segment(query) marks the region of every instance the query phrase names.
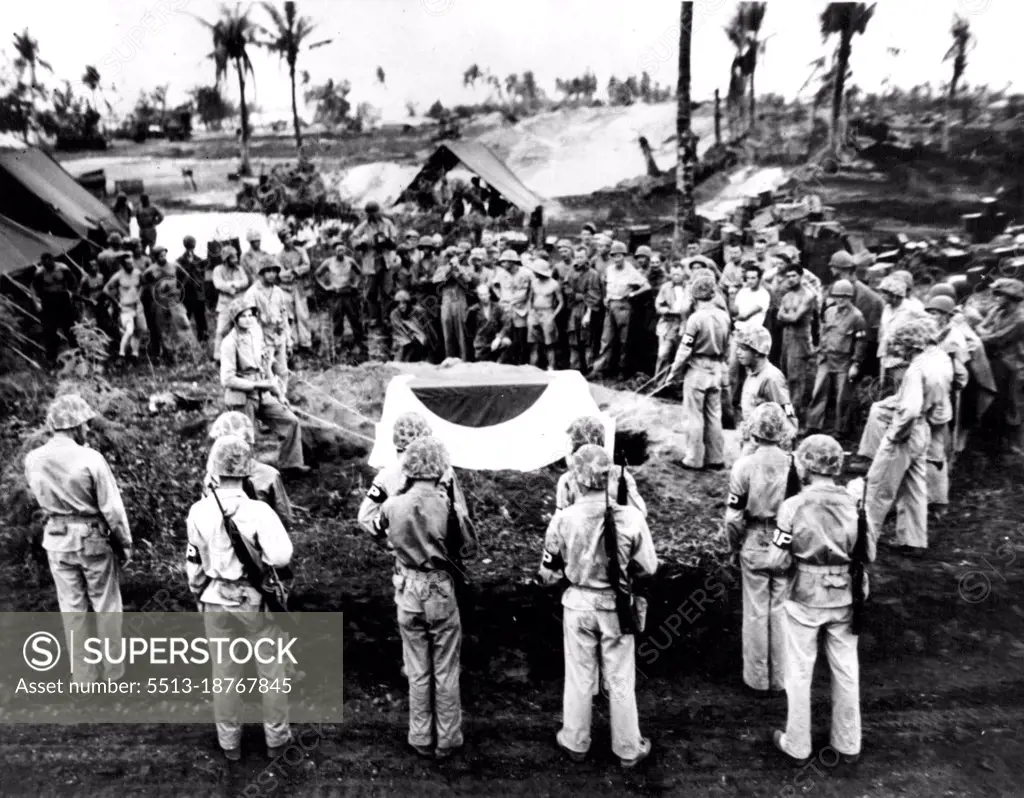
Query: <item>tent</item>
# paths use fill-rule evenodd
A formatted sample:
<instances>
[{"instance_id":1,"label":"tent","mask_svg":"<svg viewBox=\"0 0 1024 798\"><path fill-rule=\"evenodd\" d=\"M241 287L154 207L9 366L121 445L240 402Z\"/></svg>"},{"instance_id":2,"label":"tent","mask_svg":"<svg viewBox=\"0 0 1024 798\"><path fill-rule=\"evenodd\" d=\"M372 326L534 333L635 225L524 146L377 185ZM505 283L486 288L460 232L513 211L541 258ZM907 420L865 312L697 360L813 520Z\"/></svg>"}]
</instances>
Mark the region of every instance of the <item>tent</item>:
<instances>
[{"instance_id":1,"label":"tent","mask_svg":"<svg viewBox=\"0 0 1024 798\"><path fill-rule=\"evenodd\" d=\"M106 205L91 194L54 160L37 148L5 146L0 151L0 214L27 228L54 236L85 239L99 230L117 231L127 235L125 228ZM12 144L5 139L4 145Z\"/></svg>"},{"instance_id":2,"label":"tent","mask_svg":"<svg viewBox=\"0 0 1024 798\"><path fill-rule=\"evenodd\" d=\"M461 163L501 194L503 198L527 214L531 214L538 205L544 206L546 212L553 203L530 190L506 164L489 148L477 142L449 141L440 145L424 166L398 198L394 204L412 200L410 189L423 179L431 184Z\"/></svg>"},{"instance_id":3,"label":"tent","mask_svg":"<svg viewBox=\"0 0 1024 798\"><path fill-rule=\"evenodd\" d=\"M48 252L56 257L74 249L80 242L76 239L58 237L34 231L5 216L0 216L0 275L21 271L38 263L42 254Z\"/></svg>"},{"instance_id":4,"label":"tent","mask_svg":"<svg viewBox=\"0 0 1024 798\"><path fill-rule=\"evenodd\" d=\"M401 413L415 411L427 420L433 432L447 447L454 466L467 469L532 471L554 463L565 456L566 430L573 420L584 415L596 416L604 422L609 453L614 440L615 420L600 411L585 380L578 371L542 372L524 368L509 369L485 374L474 370L472 364L427 378L406 374L393 378L387 386L381 420L376 427L375 443L369 459L369 465L379 468L394 462L398 458L392 442L393 424Z\"/></svg>"}]
</instances>

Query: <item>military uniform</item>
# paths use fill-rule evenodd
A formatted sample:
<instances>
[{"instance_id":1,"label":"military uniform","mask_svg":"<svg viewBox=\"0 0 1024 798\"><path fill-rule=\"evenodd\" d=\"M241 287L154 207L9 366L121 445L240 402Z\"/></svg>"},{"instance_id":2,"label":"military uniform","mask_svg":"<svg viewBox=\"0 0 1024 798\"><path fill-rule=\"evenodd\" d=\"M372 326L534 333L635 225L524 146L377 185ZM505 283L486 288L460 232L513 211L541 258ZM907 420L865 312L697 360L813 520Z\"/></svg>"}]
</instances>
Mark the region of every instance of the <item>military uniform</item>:
<instances>
[{"instance_id":1,"label":"military uniform","mask_svg":"<svg viewBox=\"0 0 1024 798\"><path fill-rule=\"evenodd\" d=\"M70 269L63 264L54 263L52 268L38 266L33 281L33 286L40 305L40 311L46 354L51 363L56 363L59 350L59 332L63 334L69 346L75 346L75 340L71 329L76 320L71 297L76 285Z\"/></svg>"},{"instance_id":2,"label":"military uniform","mask_svg":"<svg viewBox=\"0 0 1024 798\"><path fill-rule=\"evenodd\" d=\"M578 499L582 492L571 471L567 471L559 477L556 487L556 510L563 510L570 506ZM647 505L639 493L635 479L627 469L624 475L627 488L627 504L635 508L646 518L647 514ZM617 503L620 468L615 468L609 474L607 484L607 491L610 502Z\"/></svg>"},{"instance_id":3,"label":"military uniform","mask_svg":"<svg viewBox=\"0 0 1024 798\"><path fill-rule=\"evenodd\" d=\"M866 353L867 326L863 316L859 310L852 305L844 309L834 306L828 307L823 315L820 334L820 357L810 405L806 417L806 427L810 430L821 430L825 425L829 400L834 390L835 398L835 426L837 433L843 431L847 423L849 394L849 373L851 366L861 367Z\"/></svg>"},{"instance_id":4,"label":"military uniform","mask_svg":"<svg viewBox=\"0 0 1024 798\"><path fill-rule=\"evenodd\" d=\"M780 368L786 375L793 404L798 415L807 407L812 386L814 362L812 335L812 323L817 307L817 300L812 292L801 284L796 289L785 291L780 300L777 320L783 329Z\"/></svg>"},{"instance_id":5,"label":"military uniform","mask_svg":"<svg viewBox=\"0 0 1024 798\"><path fill-rule=\"evenodd\" d=\"M655 373L660 374L671 365L674 359L681 336L681 328L690 309L688 293L685 284L676 285L669 280L660 286L655 302L655 310L658 315L656 333L658 340L658 349Z\"/></svg>"},{"instance_id":6,"label":"military uniform","mask_svg":"<svg viewBox=\"0 0 1024 798\"><path fill-rule=\"evenodd\" d=\"M306 250L297 248L285 249L277 256L281 267L281 277L282 285L288 285L287 293L291 303L290 317L294 324L294 340L300 348L309 349L312 344L312 334L309 308L311 263Z\"/></svg>"},{"instance_id":7,"label":"military uniform","mask_svg":"<svg viewBox=\"0 0 1024 798\"><path fill-rule=\"evenodd\" d=\"M398 461L379 470L360 505L357 516L357 521L367 532L374 533L374 524L379 516L383 505L388 499L398 495L407 487L407 480L402 471L401 456ZM464 493L454 471L449 468L439 481L440 486L446 489L451 484L455 500L455 508L460 518L465 522L470 518Z\"/></svg>"},{"instance_id":8,"label":"military uniform","mask_svg":"<svg viewBox=\"0 0 1024 798\"><path fill-rule=\"evenodd\" d=\"M248 287L252 284L252 280L248 274L239 264L231 265L226 262L215 267L213 274L213 283L218 295L216 310L217 316L217 325L215 335L214 350L215 356L219 357L222 343L226 335L231 331L233 323L230 312L231 305L235 298L242 296Z\"/></svg>"},{"instance_id":9,"label":"military uniform","mask_svg":"<svg viewBox=\"0 0 1024 798\"><path fill-rule=\"evenodd\" d=\"M472 349L468 331L468 300L469 294L475 286L475 278L470 269L453 264L443 264L436 270L432 281L439 287L441 299L441 319L446 357L458 357L467 362L471 360Z\"/></svg>"},{"instance_id":10,"label":"military uniform","mask_svg":"<svg viewBox=\"0 0 1024 798\"><path fill-rule=\"evenodd\" d=\"M287 391L289 376L288 353L292 345L288 323L289 309L289 298L278 285L265 285L260 281L256 281L245 293L245 298L256 305L265 345L269 351L269 357L273 374L277 376L283 391Z\"/></svg>"},{"instance_id":11,"label":"military uniform","mask_svg":"<svg viewBox=\"0 0 1024 798\"><path fill-rule=\"evenodd\" d=\"M601 340L601 352L593 366L594 372L617 371L626 360L629 343L629 334L632 311L632 305L628 297L632 292L649 286L646 277L629 262L624 260L621 267L611 264L604 272L604 290L606 310Z\"/></svg>"},{"instance_id":12,"label":"military uniform","mask_svg":"<svg viewBox=\"0 0 1024 798\"><path fill-rule=\"evenodd\" d=\"M590 342L586 333L593 324L602 299L602 290L597 272L588 264L584 264L582 268L574 268L568 275L564 286L565 298L569 305L569 315L567 325L567 332L569 351L569 368L586 372L589 359ZM587 326L583 325L586 318Z\"/></svg>"},{"instance_id":13,"label":"military uniform","mask_svg":"<svg viewBox=\"0 0 1024 798\"><path fill-rule=\"evenodd\" d=\"M977 332L983 343L990 361L1004 423L1008 426L1012 442L1019 448L1024 447L1024 301L1017 301L1016 305L1009 308L994 307L978 326ZM1012 291L1017 280L1007 280Z\"/></svg>"}]
</instances>

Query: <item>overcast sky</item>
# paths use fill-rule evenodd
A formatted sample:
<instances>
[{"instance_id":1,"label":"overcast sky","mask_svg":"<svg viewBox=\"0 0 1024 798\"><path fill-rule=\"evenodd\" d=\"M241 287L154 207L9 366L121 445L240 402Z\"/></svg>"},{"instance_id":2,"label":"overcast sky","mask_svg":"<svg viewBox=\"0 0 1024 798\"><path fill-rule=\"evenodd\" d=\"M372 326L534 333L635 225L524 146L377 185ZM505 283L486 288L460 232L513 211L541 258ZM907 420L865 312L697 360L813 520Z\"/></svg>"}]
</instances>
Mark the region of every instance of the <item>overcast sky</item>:
<instances>
[{"instance_id":1,"label":"overcast sky","mask_svg":"<svg viewBox=\"0 0 1024 798\"><path fill-rule=\"evenodd\" d=\"M313 81L349 79L353 85L353 100L365 99L390 110L402 108L406 100L418 101L421 112L439 97L446 105L478 99L462 88L462 73L472 62L501 76L533 69L540 85L553 95L555 78L579 75L588 67L596 73L602 94L611 74L621 77L647 70L658 83L676 83L679 0L515 0L507 3L494 0L299 0L299 11L320 23L313 40L333 38L332 44L300 56L299 69L310 71ZM129 110L140 90L169 83L171 102L181 102L190 87L213 82L213 65L205 57L210 49L210 34L194 18L216 19L220 5L212 0L36 0L5 3L3 18L10 33L3 42L5 57L13 58L12 34L28 27L59 79L79 80L86 64L97 65L106 86L116 85L122 110ZM935 89L949 78L951 66L941 61L950 44L949 29L955 11L968 17L979 44L971 55L965 77L967 83L1002 87L1011 82L1024 92L1024 61L1019 40L1024 9L1016 0L882 0L865 35L855 38L852 63L854 81L865 91L878 91L886 78L906 88L930 80ZM768 47L756 74L757 93L776 92L792 96L809 75L809 62L835 48L822 43L817 18L825 3L770 1L763 28ZM737 6L729 0L696 0L693 42L693 96L698 99L726 89L733 49L722 31ZM287 69L273 55L254 52L256 102L269 112L286 115L289 101ZM386 89L374 85L377 65L386 71ZM260 22L268 21L258 2L251 13ZM231 96L237 95L237 82L231 74ZM902 48L899 56L888 54L891 47Z\"/></svg>"}]
</instances>

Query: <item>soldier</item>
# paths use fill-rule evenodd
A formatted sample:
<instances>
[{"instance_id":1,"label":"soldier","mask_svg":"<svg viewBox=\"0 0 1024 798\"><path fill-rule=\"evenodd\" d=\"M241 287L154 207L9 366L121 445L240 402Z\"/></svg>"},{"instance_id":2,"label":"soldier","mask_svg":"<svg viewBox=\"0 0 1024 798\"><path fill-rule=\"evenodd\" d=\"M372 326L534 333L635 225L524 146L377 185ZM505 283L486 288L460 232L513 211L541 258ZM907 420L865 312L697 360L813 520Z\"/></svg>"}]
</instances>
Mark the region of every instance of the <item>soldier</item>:
<instances>
[{"instance_id":1,"label":"soldier","mask_svg":"<svg viewBox=\"0 0 1024 798\"><path fill-rule=\"evenodd\" d=\"M808 432L819 432L825 425L828 405L834 386L835 398L835 433L837 438L845 433L848 423L849 384L859 378L866 351L867 325L861 312L853 306L854 286L846 280L837 280L831 288L830 295L834 302L824 313L820 333L820 358L810 407L807 412L806 425Z\"/></svg>"},{"instance_id":2,"label":"soldier","mask_svg":"<svg viewBox=\"0 0 1024 798\"><path fill-rule=\"evenodd\" d=\"M628 250L624 243L617 241L610 246L612 264L605 270L603 284L606 310L601 340L601 352L593 367L594 373L605 374L618 372L621 364L628 362L630 324L632 313L631 299L650 287L646 277L624 258Z\"/></svg>"},{"instance_id":3,"label":"soldier","mask_svg":"<svg viewBox=\"0 0 1024 798\"><path fill-rule=\"evenodd\" d=\"M673 361L678 348L684 316L689 308L689 299L686 284L686 270L682 263L677 262L673 264L670 270L670 279L660 286L655 304L659 319L656 332L659 341L655 377L663 377Z\"/></svg>"},{"instance_id":4,"label":"soldier","mask_svg":"<svg viewBox=\"0 0 1024 798\"><path fill-rule=\"evenodd\" d=\"M63 264L57 264L51 253L43 253L32 283L35 295L35 307L42 323L45 348L47 357L51 363L56 364L59 350L59 334L62 332L68 344L73 347L75 343L71 328L75 322L75 315L71 297L77 287L76 282L69 268Z\"/></svg>"},{"instance_id":5,"label":"soldier","mask_svg":"<svg viewBox=\"0 0 1024 798\"><path fill-rule=\"evenodd\" d=\"M408 482L407 489L385 500L373 525L373 536L379 540L386 539L394 548L397 615L403 644L404 666L409 685L409 744L420 756L447 759L463 746L461 701L459 684L462 631L460 609L456 599L456 581L464 578L461 561L476 554L477 542L470 526L459 523L459 538L450 537L451 493L440 483L451 468L447 451L439 439L428 437L412 441L401 461L401 473Z\"/></svg>"},{"instance_id":6,"label":"soldier","mask_svg":"<svg viewBox=\"0 0 1024 798\"><path fill-rule=\"evenodd\" d=\"M371 201L365 205L366 218L353 230L351 242L356 251L361 253L361 272L365 279L364 295L369 307L369 313L372 325L379 327L384 325L384 309L389 300L391 291L389 276L393 264L398 237L396 228L391 220L381 215L379 203Z\"/></svg>"},{"instance_id":7,"label":"soldier","mask_svg":"<svg viewBox=\"0 0 1024 798\"><path fill-rule=\"evenodd\" d=\"M289 376L288 356L292 347L288 325L288 298L277 284L281 271L281 266L277 261L271 259L260 262L258 280L245 293L246 300L257 306L258 318L263 334L264 345L268 351L273 374L277 376L283 395L287 394Z\"/></svg>"},{"instance_id":8,"label":"soldier","mask_svg":"<svg viewBox=\"0 0 1024 798\"><path fill-rule=\"evenodd\" d=\"M921 357L937 333L930 317L916 317L899 322L887 332L887 354L909 364L896 395L889 400L892 412L867 476L865 508L871 536L877 542L885 519L894 501L897 506L896 539L900 552L908 556L921 557L927 547L927 461L931 425L946 423L951 419L949 392L952 378L952 368L947 357L934 347L927 357Z\"/></svg>"},{"instance_id":9,"label":"soldier","mask_svg":"<svg viewBox=\"0 0 1024 798\"><path fill-rule=\"evenodd\" d=\"M871 364L865 362L865 372L875 373L867 367L873 363L877 350L880 322L885 303L879 295L857 277L857 265L852 255L843 249L832 254L830 261L830 269L837 280L847 280L853 285L854 291L853 304L861 313L865 320L867 330L866 341L866 357L872 360Z\"/></svg>"},{"instance_id":10,"label":"soldier","mask_svg":"<svg viewBox=\"0 0 1024 798\"><path fill-rule=\"evenodd\" d=\"M400 362L411 362L424 360L427 355L428 336L416 316L410 293L406 290L400 288L395 295L395 307L390 314L390 323L393 346L396 358Z\"/></svg>"},{"instance_id":11,"label":"soldier","mask_svg":"<svg viewBox=\"0 0 1024 798\"><path fill-rule=\"evenodd\" d=\"M107 245L97 256L97 261L99 262L101 270L105 278L109 278L119 268L119 256L123 248L123 238L121 234L115 231L107 235Z\"/></svg>"},{"instance_id":12,"label":"soldier","mask_svg":"<svg viewBox=\"0 0 1024 798\"><path fill-rule=\"evenodd\" d=\"M475 359L479 362L489 361L505 363L511 346L511 319L502 306L494 302L493 287L483 283L476 286L477 305L470 311L473 318L475 331L474 344Z\"/></svg>"},{"instance_id":13,"label":"soldier","mask_svg":"<svg viewBox=\"0 0 1024 798\"><path fill-rule=\"evenodd\" d=\"M605 447L605 427L599 418L585 415L574 420L567 430L568 440L566 458L566 463L571 464L573 455L583 446L589 444ZM618 503L620 482L624 483L626 488L626 503L634 507L646 518L647 512L646 503L640 495L633 475L623 466L616 472L609 472L608 493L611 501ZM582 493L575 481L571 468L560 476L556 486L556 510L563 510L574 503Z\"/></svg>"},{"instance_id":14,"label":"soldier","mask_svg":"<svg viewBox=\"0 0 1024 798\"><path fill-rule=\"evenodd\" d=\"M293 518L292 507L279 470L254 458L250 476L243 480L243 487L248 497L264 502L273 508L275 512L287 529L291 526ZM241 438L251 447L255 447L255 431L252 421L244 413L237 411L227 411L219 415L209 429L209 438L214 441L229 435ZM219 487L220 483L211 456L208 460L206 473L203 484L203 495L208 495L210 489Z\"/></svg>"},{"instance_id":15,"label":"soldier","mask_svg":"<svg viewBox=\"0 0 1024 798\"><path fill-rule=\"evenodd\" d=\"M249 250L242 255L240 264L250 279L251 284L256 282L263 264L267 262L273 262L275 258L262 250L262 235L257 229L249 229L246 234L246 238L250 246Z\"/></svg>"},{"instance_id":16,"label":"soldier","mask_svg":"<svg viewBox=\"0 0 1024 798\"><path fill-rule=\"evenodd\" d=\"M244 568L225 529L224 514L232 519L252 560L265 572L266 567L283 568L289 565L293 552L293 545L281 521L269 505L246 496L242 482L251 476L253 468L252 450L243 438L226 434L215 442L210 453L210 466L219 481L214 495L209 495L194 504L188 513L186 567L189 586L204 617L205 631L210 638L244 638L254 645L262 640L279 641L283 635L269 614L264 612L264 599L259 589L247 580ZM236 690L214 691L213 704L219 745L226 759L233 762L241 760L242 727L238 720L243 698ZM288 718L287 689L270 689L262 694L265 739L268 758L273 760L281 756L292 738ZM287 679L286 664L273 657L256 657L257 676L279 686ZM212 676L214 680L236 680L243 676L243 665L226 657L213 659Z\"/></svg>"},{"instance_id":17,"label":"soldier","mask_svg":"<svg viewBox=\"0 0 1024 798\"><path fill-rule=\"evenodd\" d=\"M235 299L242 296L252 282L246 271L240 266L236 252L233 247L223 247L222 254L225 262L214 268L213 283L218 295L214 358L219 358L224 338L232 329L231 305Z\"/></svg>"},{"instance_id":18,"label":"soldier","mask_svg":"<svg viewBox=\"0 0 1024 798\"><path fill-rule=\"evenodd\" d=\"M728 369L728 380L731 388L733 404L741 401L743 381L746 375L742 369L738 355L739 342L744 334L758 328L764 329L768 312L772 303L771 293L761 283L762 274L760 265L755 260L747 260L742 263L742 274L743 284L731 300L729 307L733 320L733 335L730 342Z\"/></svg>"},{"instance_id":19,"label":"soldier","mask_svg":"<svg viewBox=\"0 0 1024 798\"><path fill-rule=\"evenodd\" d=\"M977 327L977 332L983 343L990 360L1001 406L1003 422L1009 427L1008 436L1011 451L1018 455L1024 454L1024 282L1010 278L1000 278L992 283L991 291L996 300L994 306Z\"/></svg>"},{"instance_id":20,"label":"soldier","mask_svg":"<svg viewBox=\"0 0 1024 798\"><path fill-rule=\"evenodd\" d=\"M359 355L366 357L366 351L360 294L361 273L360 268L352 258L348 256L344 244L339 241L335 244L333 257L325 259L319 266L314 274L314 279L327 295L327 300L335 342L339 346L343 338L345 321L348 320L352 335L353 345Z\"/></svg>"},{"instance_id":21,"label":"soldier","mask_svg":"<svg viewBox=\"0 0 1024 798\"><path fill-rule=\"evenodd\" d=\"M771 334L764 327L753 327L738 335L737 350L738 359L746 374L740 401L741 412L744 419L751 419L755 407L766 402L775 402L782 407L795 428L796 424L796 415L790 399L787 381L781 371L768 360L772 345Z\"/></svg>"},{"instance_id":22,"label":"soldier","mask_svg":"<svg viewBox=\"0 0 1024 798\"><path fill-rule=\"evenodd\" d=\"M748 427L754 448L736 461L731 470L725 524L732 555L738 559L742 574L743 614L742 638L744 683L753 690L761 692L784 690L784 676L785 630L783 606L789 587L786 558L772 545L779 508L786 497L791 458L778 445L789 436L789 422L781 406L772 401L758 406L749 419Z\"/></svg>"},{"instance_id":23,"label":"soldier","mask_svg":"<svg viewBox=\"0 0 1024 798\"><path fill-rule=\"evenodd\" d=\"M730 322L728 314L712 304L715 294L715 281L712 276L704 274L691 281L690 292L697 305L686 322L682 339L666 382L670 384L683 372L683 421L684 453L682 464L684 468L699 470L706 467L712 470L724 469L724 446L721 403L724 359L727 350Z\"/></svg>"},{"instance_id":24,"label":"soldier","mask_svg":"<svg viewBox=\"0 0 1024 798\"><path fill-rule=\"evenodd\" d=\"M119 586L119 572L132 560L133 542L121 495L106 458L86 444L90 422L98 415L77 393L57 397L47 410L46 425L53 434L52 439L25 455L24 473L30 490L46 516L43 539L69 644L77 631L81 641L87 636L87 613L90 607L96 613L97 635L115 640L121 639L122 601ZM99 675L89 666L75 661L74 679L87 682ZM105 678L119 680L124 674L123 662L106 668Z\"/></svg>"},{"instance_id":25,"label":"soldier","mask_svg":"<svg viewBox=\"0 0 1024 798\"><path fill-rule=\"evenodd\" d=\"M842 470L843 450L836 441L825 435L813 435L802 441L795 454L804 487L801 493L784 501L778 512L774 543L790 562L792 587L786 604L785 682L788 704L786 729L771 732L775 747L792 760L804 764L812 754L811 725L811 688L820 635L824 633L832 686L831 729L830 744L842 762L852 764L860 759L861 733L857 639L852 630L853 604L850 569L858 533L857 501L834 481ZM875 548L869 536L866 562L874 562Z\"/></svg>"},{"instance_id":26,"label":"soldier","mask_svg":"<svg viewBox=\"0 0 1024 798\"><path fill-rule=\"evenodd\" d=\"M732 285L738 291L746 284L745 265L742 254L742 248L737 245L725 245L725 264L722 270L720 284L723 290Z\"/></svg>"},{"instance_id":27,"label":"soldier","mask_svg":"<svg viewBox=\"0 0 1024 798\"><path fill-rule=\"evenodd\" d=\"M915 315L924 315L923 305L915 298L907 296L907 282L894 273L884 278L879 285L879 293L883 296L885 303L880 320L878 354L880 365L880 375L884 380L888 377L893 386L898 387L906 364L889 351L888 337L892 330L901 322Z\"/></svg>"},{"instance_id":28,"label":"soldier","mask_svg":"<svg viewBox=\"0 0 1024 798\"><path fill-rule=\"evenodd\" d=\"M534 275L530 291L530 307L528 319L528 339L531 349L531 364L539 367L543 350L547 371L554 371L556 363L556 347L558 339L557 319L563 307L563 299L560 285L553 277L551 265L545 260L535 257L528 266Z\"/></svg>"},{"instance_id":29,"label":"soldier","mask_svg":"<svg viewBox=\"0 0 1024 798\"><path fill-rule=\"evenodd\" d=\"M467 323L470 292L475 289L476 278L470 269L461 265L457 255L452 255L447 261L438 267L433 276L432 283L438 287L441 298L441 319L446 357L457 357L469 363L472 351Z\"/></svg>"},{"instance_id":30,"label":"soldier","mask_svg":"<svg viewBox=\"0 0 1024 798\"><path fill-rule=\"evenodd\" d=\"M133 360L138 358L143 338L148 335L148 329L141 301L142 277L135 268L133 259L128 251L119 254L120 269L111 276L104 287L104 293L111 298L119 312L120 329L122 334L119 347L119 357L124 358L130 354Z\"/></svg>"},{"instance_id":31,"label":"soldier","mask_svg":"<svg viewBox=\"0 0 1024 798\"><path fill-rule=\"evenodd\" d=\"M157 227L164 219L163 213L156 207L150 204L149 194L140 194L140 200L141 206L135 214L139 229L139 239L143 248L151 251L156 244L157 238Z\"/></svg>"},{"instance_id":32,"label":"soldier","mask_svg":"<svg viewBox=\"0 0 1024 798\"><path fill-rule=\"evenodd\" d=\"M651 534L643 516L636 508L609 503L606 487L614 464L605 449L590 443L572 455L571 468L581 495L571 506L554 515L547 529L539 577L549 585L566 578L570 584L562 595L565 680L563 699L563 722L555 742L574 761L582 761L590 749L592 700L598 691L599 668L608 693L611 719L612 750L624 768L633 768L650 754L651 742L640 734L635 692L635 640L632 628L624 628L617 610L616 596L620 590L630 594L633 575L653 575L659 565ZM605 546L613 547L616 557L610 566ZM642 631L645 608L641 607L637 631Z\"/></svg>"},{"instance_id":33,"label":"soldier","mask_svg":"<svg viewBox=\"0 0 1024 798\"><path fill-rule=\"evenodd\" d=\"M311 326L309 309L311 265L307 250L296 246L293 234L286 230L279 235L284 248L278 257L281 268L281 284L286 293L290 293L291 307L290 316L294 321L294 342L300 351L310 351L312 346ZM289 286L290 290L283 287Z\"/></svg>"},{"instance_id":34,"label":"soldier","mask_svg":"<svg viewBox=\"0 0 1024 798\"><path fill-rule=\"evenodd\" d=\"M794 407L798 415L806 409L810 396L814 363L814 343L812 339L812 324L818 304L814 294L802 284L803 269L798 263L787 263L782 267L783 293L780 299L777 320L783 331L780 368L786 375Z\"/></svg>"},{"instance_id":35,"label":"soldier","mask_svg":"<svg viewBox=\"0 0 1024 798\"><path fill-rule=\"evenodd\" d=\"M194 236L188 235L183 238L184 253L178 257L176 262L186 278L184 300L186 310L194 322L197 336L200 343L205 343L208 339L208 329L206 313L205 278L205 263L195 252L197 243Z\"/></svg>"},{"instance_id":36,"label":"soldier","mask_svg":"<svg viewBox=\"0 0 1024 798\"><path fill-rule=\"evenodd\" d=\"M220 298L213 281L214 270L224 262L221 243L217 241L212 241L208 243L204 272L205 296L207 309L215 312Z\"/></svg>"},{"instance_id":37,"label":"soldier","mask_svg":"<svg viewBox=\"0 0 1024 798\"><path fill-rule=\"evenodd\" d=\"M589 262L587 249L583 246L578 246L573 253L572 272L568 275L564 283L565 299L569 306L569 312L567 326L567 338L569 350L569 367L585 374L588 370L590 329L596 309L600 307L602 294L599 276Z\"/></svg>"},{"instance_id":38,"label":"soldier","mask_svg":"<svg viewBox=\"0 0 1024 798\"><path fill-rule=\"evenodd\" d=\"M225 390L224 400L226 407L244 412L251 420L258 417L272 428L281 440L276 466L286 474L306 474L310 469L303 462L301 423L288 407L284 391L271 372L270 352L266 349L257 319L258 308L254 301L242 297L231 305L230 317L234 327L224 339L221 347L220 366L221 383Z\"/></svg>"}]
</instances>

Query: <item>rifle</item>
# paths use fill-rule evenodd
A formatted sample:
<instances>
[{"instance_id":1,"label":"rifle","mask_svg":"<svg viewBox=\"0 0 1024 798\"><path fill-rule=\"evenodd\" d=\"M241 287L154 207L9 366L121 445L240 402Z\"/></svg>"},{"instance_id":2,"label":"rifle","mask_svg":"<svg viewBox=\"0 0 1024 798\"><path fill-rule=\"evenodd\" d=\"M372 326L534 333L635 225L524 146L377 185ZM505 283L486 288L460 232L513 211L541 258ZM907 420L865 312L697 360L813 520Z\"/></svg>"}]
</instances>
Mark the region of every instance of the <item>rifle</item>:
<instances>
[{"instance_id":1,"label":"rifle","mask_svg":"<svg viewBox=\"0 0 1024 798\"><path fill-rule=\"evenodd\" d=\"M802 487L800 478L795 465L795 456L791 454L785 496L786 499L791 498L801 492Z\"/></svg>"},{"instance_id":2,"label":"rifle","mask_svg":"<svg viewBox=\"0 0 1024 798\"><path fill-rule=\"evenodd\" d=\"M632 635L637 632L633 614L633 598L624 582L619 556L614 512L608 500L607 490L605 491L606 505L604 524L604 538L605 550L608 561L608 576L615 593L616 612L619 622L620 630L623 635Z\"/></svg>"},{"instance_id":3,"label":"rifle","mask_svg":"<svg viewBox=\"0 0 1024 798\"><path fill-rule=\"evenodd\" d=\"M211 492L223 517L224 527L236 556L242 565L244 576L249 583L261 596L268 609L274 616L286 618L290 626L297 627L297 621L287 608L288 591L282 580L281 574L275 567L267 565L265 570L255 562L232 517L226 513L220 501L215 489L211 488ZM285 568L280 569L285 572L284 578L291 578L290 569Z\"/></svg>"},{"instance_id":4,"label":"rifle","mask_svg":"<svg viewBox=\"0 0 1024 798\"><path fill-rule=\"evenodd\" d=\"M446 488L448 499L448 513L446 537L446 548L451 567L447 570L453 581L456 600L464 621L472 608L470 598L470 586L466 577L462 553L464 537L462 533L462 524L457 512L453 480L447 483Z\"/></svg>"},{"instance_id":5,"label":"rifle","mask_svg":"<svg viewBox=\"0 0 1024 798\"><path fill-rule=\"evenodd\" d=\"M625 475L625 462L622 463L617 488L617 504L621 506L626 506L628 499L628 487Z\"/></svg>"},{"instance_id":6,"label":"rifle","mask_svg":"<svg viewBox=\"0 0 1024 798\"><path fill-rule=\"evenodd\" d=\"M850 566L851 584L853 599L853 610L852 631L854 635L860 635L864 628L865 622L865 594L864 589L865 567L867 555L867 537L869 533L866 515L866 498L867 482L865 478L861 502L858 511L858 518L857 537L852 554Z\"/></svg>"}]
</instances>

